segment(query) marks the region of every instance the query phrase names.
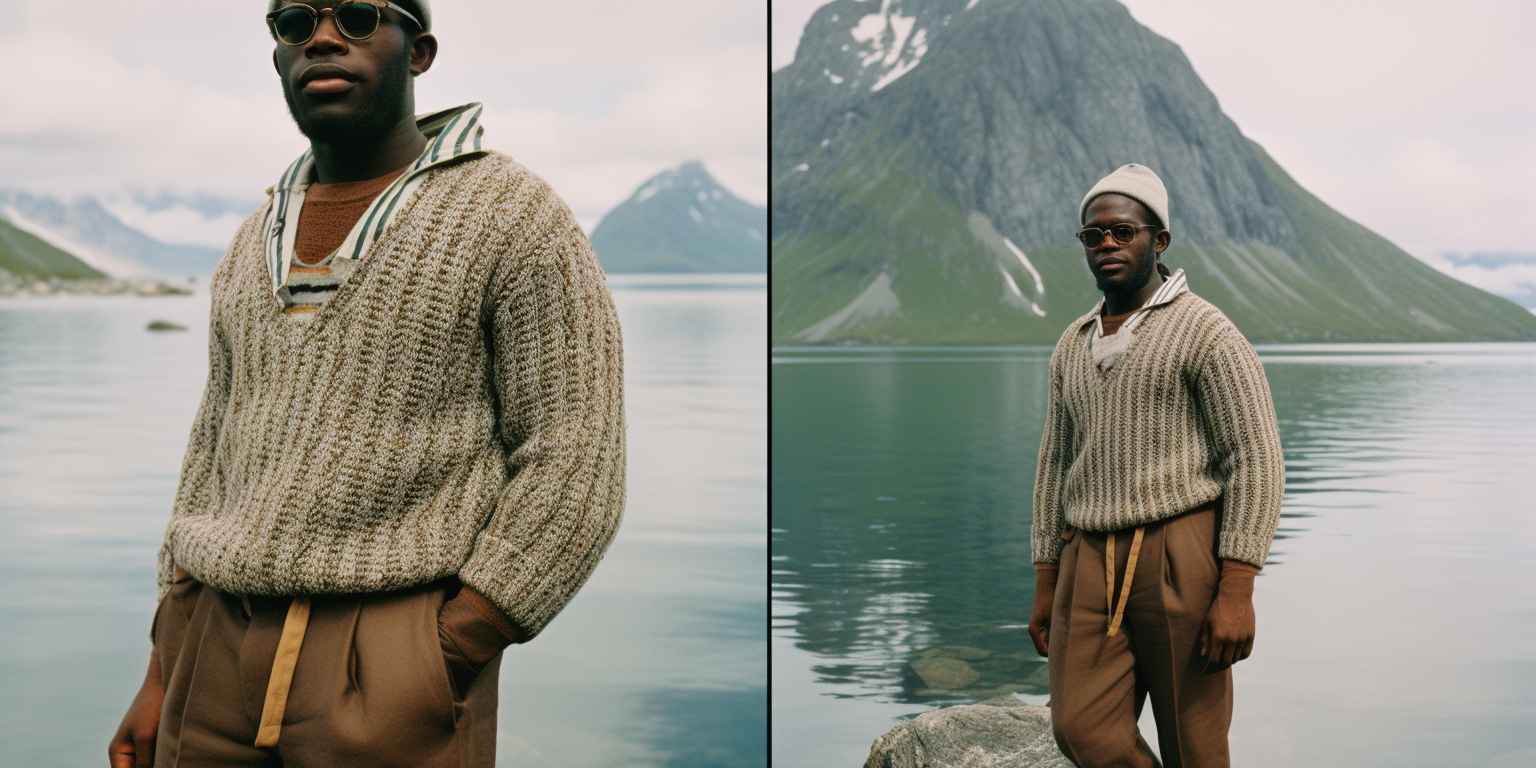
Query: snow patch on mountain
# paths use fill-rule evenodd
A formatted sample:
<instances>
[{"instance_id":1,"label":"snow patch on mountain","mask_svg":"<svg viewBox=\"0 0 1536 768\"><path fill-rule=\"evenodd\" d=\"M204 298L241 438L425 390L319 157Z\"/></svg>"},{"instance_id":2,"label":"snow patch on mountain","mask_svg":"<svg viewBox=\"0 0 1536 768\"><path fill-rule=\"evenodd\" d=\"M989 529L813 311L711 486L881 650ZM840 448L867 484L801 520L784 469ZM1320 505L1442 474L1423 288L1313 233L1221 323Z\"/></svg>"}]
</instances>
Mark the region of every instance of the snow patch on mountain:
<instances>
[{"instance_id":1,"label":"snow patch on mountain","mask_svg":"<svg viewBox=\"0 0 1536 768\"><path fill-rule=\"evenodd\" d=\"M151 270L124 258L84 244L78 240L25 216L10 204L0 205L0 219L79 259L98 271L116 277L133 279L146 278L154 276Z\"/></svg>"}]
</instances>

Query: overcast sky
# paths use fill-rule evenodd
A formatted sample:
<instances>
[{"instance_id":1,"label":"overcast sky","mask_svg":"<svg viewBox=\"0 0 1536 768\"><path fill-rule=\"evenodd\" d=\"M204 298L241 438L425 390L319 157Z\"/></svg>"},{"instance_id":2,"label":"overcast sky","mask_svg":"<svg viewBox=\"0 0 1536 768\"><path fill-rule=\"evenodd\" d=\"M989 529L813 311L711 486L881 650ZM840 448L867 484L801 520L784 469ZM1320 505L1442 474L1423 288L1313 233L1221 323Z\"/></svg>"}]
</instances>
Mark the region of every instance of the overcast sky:
<instances>
[{"instance_id":1,"label":"overcast sky","mask_svg":"<svg viewBox=\"0 0 1536 768\"><path fill-rule=\"evenodd\" d=\"M114 211L163 239L224 245L241 215L208 222L187 209L149 212L127 193L192 195L199 193L254 204L306 144L288 116L271 60L273 44L262 18L267 5L259 0L139 3L116 0L4 0L6 18L0 31L0 186L63 195L93 194L108 198ZM572 3L446 0L434 4L434 29L441 46L435 67L415 82L420 113L478 100L486 104L487 145L511 155L550 182L588 229L651 174L697 158L729 189L754 204L766 204L767 7L763 3L667 0Z\"/></svg>"},{"instance_id":2,"label":"overcast sky","mask_svg":"<svg viewBox=\"0 0 1536 768\"><path fill-rule=\"evenodd\" d=\"M1457 2L1384 2L1377 0L1294 0L1254 3L1225 0L1123 0L1137 20L1180 45L1228 115L1310 191L1345 214L1427 260L1442 252L1491 251L1535 252L1536 125L1536 4L1527 0L1461 0ZM816 0L773 0L773 69L791 62L804 23L823 2Z\"/></svg>"}]
</instances>

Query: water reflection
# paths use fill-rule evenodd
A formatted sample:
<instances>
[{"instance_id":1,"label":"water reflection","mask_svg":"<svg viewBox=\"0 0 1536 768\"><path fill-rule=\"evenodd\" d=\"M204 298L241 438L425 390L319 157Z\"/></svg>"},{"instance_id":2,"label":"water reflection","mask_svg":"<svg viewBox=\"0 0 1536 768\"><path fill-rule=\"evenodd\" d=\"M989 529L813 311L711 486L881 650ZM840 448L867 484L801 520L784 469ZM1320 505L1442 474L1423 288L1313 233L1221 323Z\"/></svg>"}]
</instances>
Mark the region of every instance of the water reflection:
<instances>
[{"instance_id":1,"label":"water reflection","mask_svg":"<svg viewBox=\"0 0 1536 768\"><path fill-rule=\"evenodd\" d=\"M1286 451L1287 487L1278 539L1258 588L1261 638L1254 658L1240 666L1233 749L1249 764L1358 766L1480 764L1536 745L1536 736L1522 736L1536 697L1536 645L1518 640L1536 629L1536 521L1526 511L1536 490L1536 407L1532 403L1536 345L1289 345L1261 347ZM1029 549L1030 499L1045 399L1049 348L776 351L772 371L772 531L775 661L809 668L809 678L775 670L776 733L813 732L825 743L776 749L784 766L821 764L800 752L851 754L890 726L890 716L1014 692L1043 703L1045 672L1025 633L1033 586ZM859 722L863 733L818 728L821 721Z\"/></svg>"}]
</instances>

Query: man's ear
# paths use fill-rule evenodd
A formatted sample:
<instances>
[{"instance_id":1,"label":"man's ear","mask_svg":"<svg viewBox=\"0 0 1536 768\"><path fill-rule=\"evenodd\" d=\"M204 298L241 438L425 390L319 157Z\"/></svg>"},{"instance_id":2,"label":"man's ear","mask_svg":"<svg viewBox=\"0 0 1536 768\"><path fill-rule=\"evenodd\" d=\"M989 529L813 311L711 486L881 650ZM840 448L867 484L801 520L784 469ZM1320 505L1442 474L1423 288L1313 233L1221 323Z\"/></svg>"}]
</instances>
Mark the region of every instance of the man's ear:
<instances>
[{"instance_id":1,"label":"man's ear","mask_svg":"<svg viewBox=\"0 0 1536 768\"><path fill-rule=\"evenodd\" d=\"M410 71L413 76L424 73L429 70L435 60L438 49L438 42L432 33L422 33L414 38L410 44Z\"/></svg>"},{"instance_id":2,"label":"man's ear","mask_svg":"<svg viewBox=\"0 0 1536 768\"><path fill-rule=\"evenodd\" d=\"M1160 229L1154 237L1154 242L1155 252L1160 254L1166 250L1171 243L1171 233L1166 229Z\"/></svg>"},{"instance_id":3,"label":"man's ear","mask_svg":"<svg viewBox=\"0 0 1536 768\"><path fill-rule=\"evenodd\" d=\"M275 71L281 76L281 70L278 64L278 60L275 47L272 53L272 61Z\"/></svg>"}]
</instances>

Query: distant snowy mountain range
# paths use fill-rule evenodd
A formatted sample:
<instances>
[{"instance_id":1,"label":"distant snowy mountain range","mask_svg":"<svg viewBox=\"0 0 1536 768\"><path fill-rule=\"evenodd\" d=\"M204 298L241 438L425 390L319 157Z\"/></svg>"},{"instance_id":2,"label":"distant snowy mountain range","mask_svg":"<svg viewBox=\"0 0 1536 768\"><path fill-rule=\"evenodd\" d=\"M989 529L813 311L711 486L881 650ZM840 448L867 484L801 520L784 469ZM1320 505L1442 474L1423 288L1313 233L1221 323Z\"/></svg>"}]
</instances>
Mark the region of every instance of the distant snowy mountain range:
<instances>
[{"instance_id":1,"label":"distant snowy mountain range","mask_svg":"<svg viewBox=\"0 0 1536 768\"><path fill-rule=\"evenodd\" d=\"M0 218L10 225L77 259L97 271L119 278L174 278L210 275L224 249L196 245L166 244L125 223L110 212L95 198L83 197L70 201L25 192L0 190Z\"/></svg>"},{"instance_id":2,"label":"distant snowy mountain range","mask_svg":"<svg viewBox=\"0 0 1536 768\"><path fill-rule=\"evenodd\" d=\"M13 190L0 190L0 268L40 277L84 277L96 272L123 279L179 278L210 275L225 250L206 243L222 242L259 203L222 200L205 196L182 198L166 195L102 201L92 197L65 199ZM628 199L606 215L590 235L600 260L608 272L765 272L767 263L766 208L747 203L723 188L698 162L690 162L646 180ZM202 244L168 244L149 232Z\"/></svg>"}]
</instances>

